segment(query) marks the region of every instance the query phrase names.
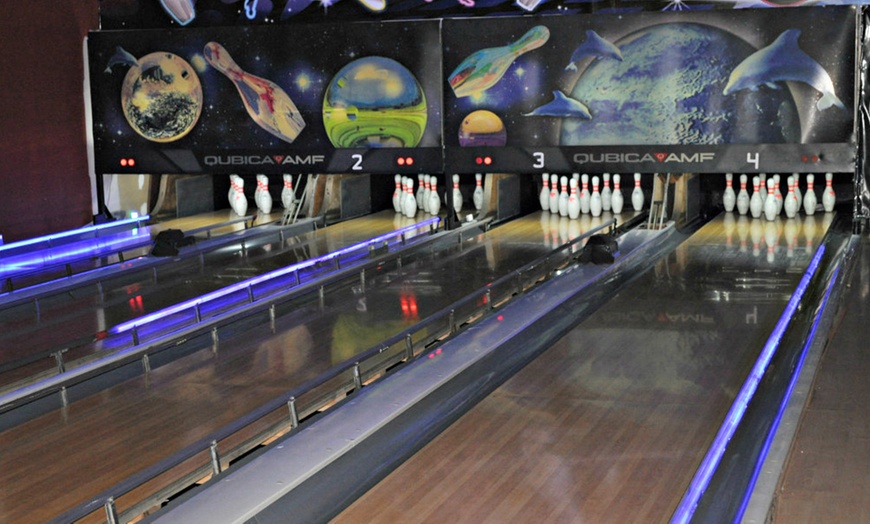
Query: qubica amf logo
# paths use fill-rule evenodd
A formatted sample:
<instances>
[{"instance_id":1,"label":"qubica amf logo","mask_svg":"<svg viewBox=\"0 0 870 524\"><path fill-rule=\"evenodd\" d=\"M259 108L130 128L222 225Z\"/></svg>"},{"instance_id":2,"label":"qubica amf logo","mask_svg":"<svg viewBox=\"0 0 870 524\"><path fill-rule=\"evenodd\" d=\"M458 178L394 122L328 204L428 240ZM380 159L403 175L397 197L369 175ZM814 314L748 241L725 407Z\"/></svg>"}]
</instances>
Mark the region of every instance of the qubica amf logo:
<instances>
[{"instance_id":1,"label":"qubica amf logo","mask_svg":"<svg viewBox=\"0 0 870 524\"><path fill-rule=\"evenodd\" d=\"M297 166L300 165L316 165L325 162L325 155L317 154L310 155L206 155L203 159L204 164L208 166L261 166L272 165L276 166L289 165Z\"/></svg>"},{"instance_id":2,"label":"qubica amf logo","mask_svg":"<svg viewBox=\"0 0 870 524\"><path fill-rule=\"evenodd\" d=\"M697 164L714 161L716 153L712 152L679 153L669 152L639 153L627 152L623 153L619 152L614 152L610 153L577 153L572 157L575 164L611 164L664 163Z\"/></svg>"}]
</instances>

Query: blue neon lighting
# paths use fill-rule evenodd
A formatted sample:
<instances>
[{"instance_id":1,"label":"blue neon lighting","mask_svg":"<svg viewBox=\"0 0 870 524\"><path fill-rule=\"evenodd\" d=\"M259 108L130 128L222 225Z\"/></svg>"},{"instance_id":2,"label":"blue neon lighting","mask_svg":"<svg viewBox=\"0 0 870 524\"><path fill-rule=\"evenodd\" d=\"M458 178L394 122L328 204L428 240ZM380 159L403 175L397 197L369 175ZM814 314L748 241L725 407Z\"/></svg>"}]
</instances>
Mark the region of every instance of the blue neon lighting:
<instances>
[{"instance_id":1,"label":"blue neon lighting","mask_svg":"<svg viewBox=\"0 0 870 524\"><path fill-rule=\"evenodd\" d=\"M135 224L146 221L150 218L148 214L140 217L110 222L97 225L89 226L48 235L20 241L0 246L0 257L5 252L40 243L51 243L52 241L72 236L96 232L104 229L113 228L130 224Z\"/></svg>"},{"instance_id":2,"label":"blue neon lighting","mask_svg":"<svg viewBox=\"0 0 870 524\"><path fill-rule=\"evenodd\" d=\"M670 521L674 523L687 523L693 515L701 496L705 492L716 469L747 408L749 402L752 398L762 377L780 342L788 325L818 266L825 251L825 245L820 245L800 282L755 363L747 379L739 391L714 440L691 482L687 491Z\"/></svg>"},{"instance_id":3,"label":"blue neon lighting","mask_svg":"<svg viewBox=\"0 0 870 524\"><path fill-rule=\"evenodd\" d=\"M161 319L182 311L191 309L253 286L318 264L322 262L332 260L344 254L352 252L371 245L377 244L402 235L409 232L440 223L440 217L433 217L426 220L370 239L315 258L294 264L244 280L232 285L213 291L197 297L117 325L110 329L110 333L119 334L132 329Z\"/></svg>"},{"instance_id":4,"label":"blue neon lighting","mask_svg":"<svg viewBox=\"0 0 870 524\"><path fill-rule=\"evenodd\" d=\"M828 287L822 300L797 363L786 391L764 443L754 471L735 520L742 520L758 478L790 399L799 379L802 368L815 337L816 330L824 312L840 268L838 266L833 273Z\"/></svg>"}]
</instances>

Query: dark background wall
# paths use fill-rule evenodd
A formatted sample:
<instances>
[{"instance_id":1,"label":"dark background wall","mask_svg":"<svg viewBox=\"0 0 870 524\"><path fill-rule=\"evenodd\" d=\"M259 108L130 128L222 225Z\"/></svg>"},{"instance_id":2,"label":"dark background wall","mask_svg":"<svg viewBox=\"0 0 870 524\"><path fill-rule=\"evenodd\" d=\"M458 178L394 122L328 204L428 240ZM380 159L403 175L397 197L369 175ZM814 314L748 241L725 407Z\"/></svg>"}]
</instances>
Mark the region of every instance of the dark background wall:
<instances>
[{"instance_id":1,"label":"dark background wall","mask_svg":"<svg viewBox=\"0 0 870 524\"><path fill-rule=\"evenodd\" d=\"M91 193L87 161L83 88L84 78L82 44L87 31L99 28L99 0L0 0L0 132L0 234L9 242L83 226L92 221Z\"/></svg>"}]
</instances>

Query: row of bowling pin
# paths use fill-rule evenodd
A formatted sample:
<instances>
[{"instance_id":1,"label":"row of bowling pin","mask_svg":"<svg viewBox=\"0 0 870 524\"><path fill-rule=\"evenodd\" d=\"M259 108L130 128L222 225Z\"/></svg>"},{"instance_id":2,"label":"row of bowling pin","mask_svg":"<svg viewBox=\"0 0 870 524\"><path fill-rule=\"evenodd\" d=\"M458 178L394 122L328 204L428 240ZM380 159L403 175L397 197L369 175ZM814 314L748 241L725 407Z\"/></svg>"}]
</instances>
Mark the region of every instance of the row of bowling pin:
<instances>
[{"instance_id":1,"label":"row of bowling pin","mask_svg":"<svg viewBox=\"0 0 870 524\"><path fill-rule=\"evenodd\" d=\"M417 189L415 193L413 177L394 176L395 187L392 199L393 206L396 213L401 213L408 217L414 217L418 209L433 215L440 214L441 202L437 188L437 176L419 173ZM463 203L463 197L459 187L460 177L455 173L452 177L453 185L453 207L457 214L461 211ZM473 195L473 203L476 210L481 210L483 202L483 189L482 185L483 175L479 173L475 175L476 185ZM446 192L444 198L446 204Z\"/></svg>"},{"instance_id":2,"label":"row of bowling pin","mask_svg":"<svg viewBox=\"0 0 870 524\"><path fill-rule=\"evenodd\" d=\"M796 172L786 180L788 189L785 197L780 190L780 175L774 175L768 180L763 173L753 177L753 192L751 197L747 190L747 174L740 175L740 190L736 194L732 185L733 174L726 173L726 189L723 195L723 201L726 212L732 212L736 208L739 214L744 215L749 212L753 218L759 218L763 215L766 219L771 221L783 211L790 218L796 216L802 207L807 215L814 215L818 204L814 188L814 174L807 174L807 189L805 193L801 193L799 181L801 176ZM836 197L832 185L833 173L826 173L826 186L823 192L822 201L822 206L825 212L832 212L836 201Z\"/></svg>"},{"instance_id":3,"label":"row of bowling pin","mask_svg":"<svg viewBox=\"0 0 870 524\"><path fill-rule=\"evenodd\" d=\"M602 211L611 211L615 214L622 213L624 202L620 184L620 174L613 174L613 189L610 188L610 174L605 172L602 176L603 180L603 188L599 191L599 176L592 176L592 193L589 192L589 175L574 173L569 181L567 176L550 175L545 173L542 177L542 187L539 197L542 210L575 219L582 214L590 214L595 217L601 216ZM640 185L641 178L640 173L634 173L635 186L631 195L632 208L636 211L643 209L644 201L644 195ZM580 190L578 194L578 184Z\"/></svg>"},{"instance_id":4,"label":"row of bowling pin","mask_svg":"<svg viewBox=\"0 0 870 524\"><path fill-rule=\"evenodd\" d=\"M244 192L245 179L233 173L230 177L230 189L228 195L230 206L237 215L241 216L245 216L248 206L248 202ZM254 197L255 203L260 212L267 214L271 212L273 204L273 200L268 187L269 182L267 176L262 174L256 175L257 186ZM285 209L291 209L296 203L295 192L293 188L293 184L292 175L284 174L283 179L284 186L282 189L281 196L282 204Z\"/></svg>"}]
</instances>

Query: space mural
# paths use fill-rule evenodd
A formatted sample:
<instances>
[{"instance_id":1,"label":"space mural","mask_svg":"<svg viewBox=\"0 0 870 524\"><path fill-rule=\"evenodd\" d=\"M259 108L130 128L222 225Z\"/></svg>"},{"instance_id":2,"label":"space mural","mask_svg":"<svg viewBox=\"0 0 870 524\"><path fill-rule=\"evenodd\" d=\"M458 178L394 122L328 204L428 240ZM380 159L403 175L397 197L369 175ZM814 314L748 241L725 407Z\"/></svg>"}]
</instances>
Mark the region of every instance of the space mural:
<instances>
[{"instance_id":1,"label":"space mural","mask_svg":"<svg viewBox=\"0 0 870 524\"><path fill-rule=\"evenodd\" d=\"M853 126L855 13L851 8L806 10L756 10L739 12L647 13L569 17L445 20L442 33L446 76L444 122L448 161L465 165L481 158L479 152L450 151L451 146L504 145L524 150L495 154L494 171L509 165L545 165L552 170L617 166L658 172L665 157L699 165L693 171L720 172L741 169L755 170L826 159L849 171L853 160ZM835 144L843 146L776 148L762 157L766 164L746 162L760 157L759 144ZM720 146L731 146L731 158L726 158ZM474 133L484 123L487 131Z\"/></svg>"},{"instance_id":2,"label":"space mural","mask_svg":"<svg viewBox=\"0 0 870 524\"><path fill-rule=\"evenodd\" d=\"M89 50L98 168L118 173L118 158L138 158L157 172L282 172L288 160L298 172L394 172L398 150L420 157L412 172L449 170L475 172L485 157L490 171L529 172L621 165L636 170L658 171L667 160L698 172L793 170L799 163L826 163L830 170L850 171L854 162L854 7L783 10L714 11L670 13L652 12L582 16L492 18L425 21L140 31L103 31L90 35Z\"/></svg>"},{"instance_id":3,"label":"space mural","mask_svg":"<svg viewBox=\"0 0 870 524\"><path fill-rule=\"evenodd\" d=\"M102 31L88 37L96 157L101 168L120 173L118 159L134 159L134 169L162 172L282 172L313 171L350 171L361 159L349 153L335 164L334 150L366 151L409 148L441 165L441 97L440 72L440 39L437 22L422 22L411 25L372 23L259 28L157 31ZM367 162L367 172L392 167L393 154L386 161Z\"/></svg>"}]
</instances>

